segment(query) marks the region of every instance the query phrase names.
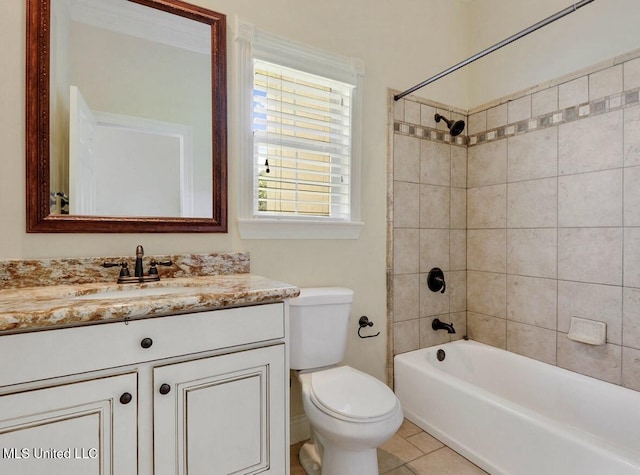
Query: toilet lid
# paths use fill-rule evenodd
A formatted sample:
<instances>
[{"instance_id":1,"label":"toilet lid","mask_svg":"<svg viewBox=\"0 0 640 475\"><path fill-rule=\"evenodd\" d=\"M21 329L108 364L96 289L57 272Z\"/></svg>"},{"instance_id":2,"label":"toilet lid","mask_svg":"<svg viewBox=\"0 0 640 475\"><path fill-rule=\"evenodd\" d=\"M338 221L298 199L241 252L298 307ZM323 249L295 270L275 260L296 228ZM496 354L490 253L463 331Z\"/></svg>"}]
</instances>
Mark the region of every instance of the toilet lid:
<instances>
[{"instance_id":1,"label":"toilet lid","mask_svg":"<svg viewBox=\"0 0 640 475\"><path fill-rule=\"evenodd\" d=\"M369 419L378 418L394 410L397 404L397 399L394 393L384 384L377 379L373 377L347 366L344 366L311 373L311 390L316 401L329 410L345 417L357 419Z\"/></svg>"}]
</instances>

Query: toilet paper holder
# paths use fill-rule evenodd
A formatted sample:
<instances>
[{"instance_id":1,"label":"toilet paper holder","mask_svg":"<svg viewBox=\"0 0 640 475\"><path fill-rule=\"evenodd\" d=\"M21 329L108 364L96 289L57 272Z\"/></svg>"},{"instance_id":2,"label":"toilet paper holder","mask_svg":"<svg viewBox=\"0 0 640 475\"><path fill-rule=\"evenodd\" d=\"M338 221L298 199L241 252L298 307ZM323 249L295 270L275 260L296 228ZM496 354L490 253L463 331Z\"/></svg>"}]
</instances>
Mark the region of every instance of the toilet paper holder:
<instances>
[{"instance_id":1,"label":"toilet paper holder","mask_svg":"<svg viewBox=\"0 0 640 475\"><path fill-rule=\"evenodd\" d=\"M367 327L371 327L375 324L373 322L369 320L367 316L361 316L358 322L359 326L358 332L358 336L361 338L371 338L376 337L381 334L379 332L373 335L367 335L363 336L361 333L362 329Z\"/></svg>"}]
</instances>

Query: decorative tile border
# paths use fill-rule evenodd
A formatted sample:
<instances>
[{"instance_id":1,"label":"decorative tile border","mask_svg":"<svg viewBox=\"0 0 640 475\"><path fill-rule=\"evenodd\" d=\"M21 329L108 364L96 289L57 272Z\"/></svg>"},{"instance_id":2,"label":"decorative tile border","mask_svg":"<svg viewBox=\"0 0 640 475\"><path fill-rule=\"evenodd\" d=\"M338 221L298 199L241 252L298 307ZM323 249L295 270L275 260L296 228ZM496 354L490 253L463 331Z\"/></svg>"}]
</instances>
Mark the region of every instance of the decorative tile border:
<instances>
[{"instance_id":1,"label":"decorative tile border","mask_svg":"<svg viewBox=\"0 0 640 475\"><path fill-rule=\"evenodd\" d=\"M532 118L505 125L498 128L479 133L468 138L468 147L499 139L559 125L570 122L587 118L632 106L640 105L640 88L638 88L567 108L548 113Z\"/></svg>"},{"instance_id":2,"label":"decorative tile border","mask_svg":"<svg viewBox=\"0 0 640 475\"><path fill-rule=\"evenodd\" d=\"M455 145L464 146L468 146L468 137L463 135L453 137L447 132L427 127L396 121L394 124L394 133L398 133L404 135L408 135L427 140Z\"/></svg>"},{"instance_id":3,"label":"decorative tile border","mask_svg":"<svg viewBox=\"0 0 640 475\"><path fill-rule=\"evenodd\" d=\"M636 88L592 101L505 125L497 128L484 131L471 136L462 135L455 137L444 131L399 121L394 122L394 133L411 136L431 141L469 147L504 138L559 125L577 120L585 119L594 116L629 107L640 105L640 88Z\"/></svg>"}]
</instances>

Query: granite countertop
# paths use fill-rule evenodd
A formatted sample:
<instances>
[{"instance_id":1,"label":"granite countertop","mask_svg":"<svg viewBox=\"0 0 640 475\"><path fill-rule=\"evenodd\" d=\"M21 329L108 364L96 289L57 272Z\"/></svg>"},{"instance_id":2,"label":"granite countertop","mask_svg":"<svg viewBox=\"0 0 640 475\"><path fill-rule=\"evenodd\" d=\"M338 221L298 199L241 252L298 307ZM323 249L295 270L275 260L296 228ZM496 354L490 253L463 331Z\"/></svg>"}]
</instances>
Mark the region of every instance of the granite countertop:
<instances>
[{"instance_id":1,"label":"granite countertop","mask_svg":"<svg viewBox=\"0 0 640 475\"><path fill-rule=\"evenodd\" d=\"M97 323L187 313L238 306L275 302L294 297L300 293L297 287L247 273L169 278L158 282L141 284L89 283L32 287L0 290L0 334L18 331L40 330L63 326L72 326L90 323ZM113 292L152 288L168 289L166 294L112 298ZM99 295L106 292L112 292L103 299Z\"/></svg>"}]
</instances>

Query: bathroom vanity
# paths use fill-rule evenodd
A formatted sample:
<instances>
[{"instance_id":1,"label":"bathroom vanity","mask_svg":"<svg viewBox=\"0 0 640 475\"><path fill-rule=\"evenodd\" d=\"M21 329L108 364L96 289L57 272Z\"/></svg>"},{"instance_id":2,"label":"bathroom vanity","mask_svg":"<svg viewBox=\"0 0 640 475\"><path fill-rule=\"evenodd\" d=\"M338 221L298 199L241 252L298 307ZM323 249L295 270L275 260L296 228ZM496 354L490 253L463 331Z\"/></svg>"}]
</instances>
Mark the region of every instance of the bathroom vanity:
<instances>
[{"instance_id":1,"label":"bathroom vanity","mask_svg":"<svg viewBox=\"0 0 640 475\"><path fill-rule=\"evenodd\" d=\"M55 286L0 291L0 357L4 364L0 368L0 473L58 474L167 474L288 473L289 380L288 361L288 299L298 294L297 288L246 273L166 279L157 286L116 287L110 284Z\"/></svg>"}]
</instances>

